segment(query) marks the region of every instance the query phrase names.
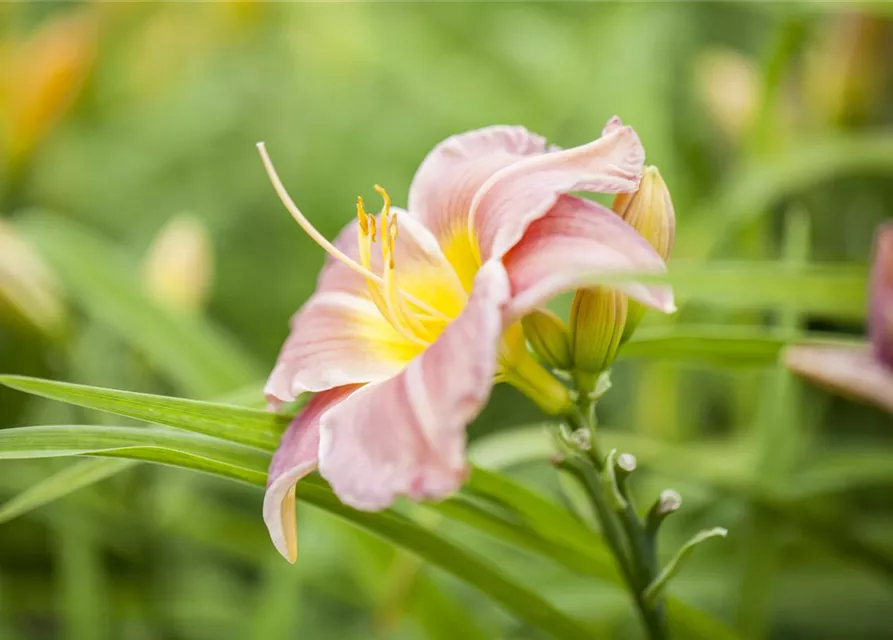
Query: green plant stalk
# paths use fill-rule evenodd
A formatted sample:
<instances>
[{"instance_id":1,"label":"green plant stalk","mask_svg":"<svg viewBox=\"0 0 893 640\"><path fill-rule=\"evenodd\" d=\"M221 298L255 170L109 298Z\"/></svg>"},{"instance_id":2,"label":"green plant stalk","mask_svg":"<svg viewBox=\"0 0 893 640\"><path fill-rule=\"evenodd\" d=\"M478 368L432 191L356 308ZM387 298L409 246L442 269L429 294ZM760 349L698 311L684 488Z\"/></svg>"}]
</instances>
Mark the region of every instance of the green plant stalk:
<instances>
[{"instance_id":1,"label":"green plant stalk","mask_svg":"<svg viewBox=\"0 0 893 640\"><path fill-rule=\"evenodd\" d=\"M651 602L645 597L646 589L658 575L654 538L648 536L627 495L625 508L618 511L612 509L599 474L605 464L596 440L596 421L591 401L580 393L579 411L565 417L568 425L572 430L585 429L591 434L591 445L586 456L571 456L559 463L559 467L569 472L580 482L591 502L608 546L622 572L623 577L650 640L665 640L670 637L663 601L660 597Z\"/></svg>"}]
</instances>

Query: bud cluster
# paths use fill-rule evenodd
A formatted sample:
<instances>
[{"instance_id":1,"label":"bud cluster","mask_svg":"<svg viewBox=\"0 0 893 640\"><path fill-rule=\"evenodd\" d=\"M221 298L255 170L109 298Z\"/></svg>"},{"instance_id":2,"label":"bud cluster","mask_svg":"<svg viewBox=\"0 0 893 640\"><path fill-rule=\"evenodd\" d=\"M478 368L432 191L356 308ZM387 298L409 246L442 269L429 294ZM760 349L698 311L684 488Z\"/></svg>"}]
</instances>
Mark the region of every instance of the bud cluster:
<instances>
[{"instance_id":1,"label":"bud cluster","mask_svg":"<svg viewBox=\"0 0 893 640\"><path fill-rule=\"evenodd\" d=\"M547 366L562 371L573 371L580 388L588 393L602 374L611 367L621 347L632 335L645 313L645 307L619 291L605 286L577 290L571 305L569 325L549 311L541 310L528 315L523 321L524 333L532 349ZM657 168L649 165L645 170L638 190L630 194L619 194L614 201L611 209L644 237L664 260L668 260L675 238L675 215L669 191Z\"/></svg>"}]
</instances>

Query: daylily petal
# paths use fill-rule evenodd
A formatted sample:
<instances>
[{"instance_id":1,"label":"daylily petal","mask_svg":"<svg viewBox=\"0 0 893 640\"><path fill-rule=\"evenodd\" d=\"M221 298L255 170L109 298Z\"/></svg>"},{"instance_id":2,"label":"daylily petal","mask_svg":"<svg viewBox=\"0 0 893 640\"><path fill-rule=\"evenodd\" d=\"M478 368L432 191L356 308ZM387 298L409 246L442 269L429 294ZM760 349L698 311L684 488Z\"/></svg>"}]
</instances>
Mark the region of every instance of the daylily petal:
<instances>
[{"instance_id":1,"label":"daylily petal","mask_svg":"<svg viewBox=\"0 0 893 640\"><path fill-rule=\"evenodd\" d=\"M874 254L870 280L870 297L868 327L868 332L877 358L888 367L893 367L893 223L888 222L880 227L876 233Z\"/></svg>"},{"instance_id":2,"label":"daylily petal","mask_svg":"<svg viewBox=\"0 0 893 640\"><path fill-rule=\"evenodd\" d=\"M316 392L348 384L374 382L386 379L396 374L421 351L421 347L405 339L384 319L373 302L367 298L339 291L324 291L314 295L292 319L290 334L280 352L276 365L265 386L265 395L274 406L291 401L302 392Z\"/></svg>"},{"instance_id":3,"label":"daylily petal","mask_svg":"<svg viewBox=\"0 0 893 640\"><path fill-rule=\"evenodd\" d=\"M624 126L615 117L608 124L602 137L590 143L570 149L530 157L506 167L492 176L476 195L471 205L471 217L483 261L501 257L519 241L529 225L549 211L561 195L574 191L609 193L633 192L637 187L642 174L645 154L638 137L631 127Z\"/></svg>"},{"instance_id":4,"label":"daylily petal","mask_svg":"<svg viewBox=\"0 0 893 640\"><path fill-rule=\"evenodd\" d=\"M365 278L337 260L330 259L320 275L316 292L292 318L290 334L280 352L277 362L265 388L268 399L275 404L290 401L304 391L319 391L346 384L376 382L392 377L424 348L404 338L382 315L371 298ZM454 271L443 255L433 236L417 221L404 212L397 211L399 232L395 244L395 279L398 287L453 318L465 304L466 295ZM355 219L339 235L333 244L351 258L358 259L357 224ZM383 271L380 244L372 245L371 270L378 275Z\"/></svg>"},{"instance_id":5,"label":"daylily petal","mask_svg":"<svg viewBox=\"0 0 893 640\"><path fill-rule=\"evenodd\" d=\"M459 488L467 473L465 458L465 426L480 410L488 398L496 368L498 346L502 330L502 312L509 293L506 274L501 264L494 261L484 266L477 276L468 304L458 318L446 328L437 341L394 378L364 387L326 413L320 421L320 472L343 502L358 509L375 510L387 507L401 494L416 499L445 497Z\"/></svg>"},{"instance_id":6,"label":"daylily petal","mask_svg":"<svg viewBox=\"0 0 893 640\"><path fill-rule=\"evenodd\" d=\"M357 386L346 386L319 393L313 397L301 413L295 417L283 435L270 466L263 508L264 519L275 547L290 562L295 562L297 554L297 544L295 514L295 486L298 481L316 468L319 445L319 419L322 413L355 390Z\"/></svg>"},{"instance_id":7,"label":"daylily petal","mask_svg":"<svg viewBox=\"0 0 893 640\"><path fill-rule=\"evenodd\" d=\"M494 173L526 157L544 154L547 149L546 140L520 126L493 126L453 136L438 144L425 158L414 177L409 191L408 208L435 236L447 257L459 274L466 289L470 290L478 265L477 250L472 247L468 232L468 217L474 195Z\"/></svg>"},{"instance_id":8,"label":"daylily petal","mask_svg":"<svg viewBox=\"0 0 893 640\"><path fill-rule=\"evenodd\" d=\"M562 292L598 284L600 275L607 273L662 272L666 269L661 258L642 236L610 210L595 202L570 196L561 196L556 205L543 217L531 224L521 240L503 259L511 283L512 297L507 309L508 320L520 317ZM615 287L635 299L665 312L675 310L671 288L664 286L648 286L637 283L628 283Z\"/></svg>"},{"instance_id":9,"label":"daylily petal","mask_svg":"<svg viewBox=\"0 0 893 640\"><path fill-rule=\"evenodd\" d=\"M843 346L800 345L787 348L784 353L784 362L788 369L837 394L857 400L873 404L893 414L893 371L885 366L875 358L869 345L848 347Z\"/></svg>"}]
</instances>

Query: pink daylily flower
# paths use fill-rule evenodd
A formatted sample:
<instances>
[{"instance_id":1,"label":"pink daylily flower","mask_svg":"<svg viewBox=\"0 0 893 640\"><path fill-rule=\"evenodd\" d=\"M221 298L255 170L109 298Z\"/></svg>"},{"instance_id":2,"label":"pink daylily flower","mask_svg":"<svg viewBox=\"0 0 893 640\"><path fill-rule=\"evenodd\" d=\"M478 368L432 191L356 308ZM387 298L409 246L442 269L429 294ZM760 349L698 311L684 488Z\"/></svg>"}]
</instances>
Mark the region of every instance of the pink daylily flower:
<instances>
[{"instance_id":1,"label":"pink daylily flower","mask_svg":"<svg viewBox=\"0 0 893 640\"><path fill-rule=\"evenodd\" d=\"M291 330L264 391L274 408L306 391L317 394L289 426L271 463L263 514L275 547L293 563L297 555L294 510L295 482L317 468L345 504L365 511L386 508L400 495L416 500L444 498L457 490L467 476L465 428L487 402L493 384L513 356L504 335L521 317L561 292L593 284L604 272L663 271L663 260L637 232L606 207L568 194L575 191L620 193L636 191L643 169L644 151L635 132L614 117L596 141L562 151L521 127L495 126L454 136L437 145L424 160L411 184L407 211L392 209L386 191L376 186L386 203L380 215L370 216L358 200L358 216L331 244L317 232L289 198L263 148L258 145L276 191L298 223L332 256L319 277L317 290L291 320ZM674 309L671 291L664 287L633 283L622 287L625 293L647 305L668 312Z\"/></svg>"},{"instance_id":2,"label":"pink daylily flower","mask_svg":"<svg viewBox=\"0 0 893 640\"><path fill-rule=\"evenodd\" d=\"M836 346L807 344L791 346L784 351L784 363L790 370L835 393L875 405L893 414L893 221L881 226L876 233L873 263L869 284L868 342L863 344Z\"/></svg>"}]
</instances>

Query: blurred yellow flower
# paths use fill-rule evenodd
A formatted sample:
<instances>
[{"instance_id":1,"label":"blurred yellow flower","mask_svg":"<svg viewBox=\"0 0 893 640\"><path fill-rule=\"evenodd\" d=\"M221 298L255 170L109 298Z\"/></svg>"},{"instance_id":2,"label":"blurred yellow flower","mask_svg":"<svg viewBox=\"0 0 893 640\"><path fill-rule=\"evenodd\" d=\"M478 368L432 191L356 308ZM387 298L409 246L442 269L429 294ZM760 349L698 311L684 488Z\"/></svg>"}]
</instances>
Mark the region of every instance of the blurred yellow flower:
<instances>
[{"instance_id":1,"label":"blurred yellow flower","mask_svg":"<svg viewBox=\"0 0 893 640\"><path fill-rule=\"evenodd\" d=\"M8 164L16 167L33 151L76 99L94 62L97 42L97 29L92 14L77 11L47 22L26 40L19 42L5 42L0 50L0 122Z\"/></svg>"},{"instance_id":2,"label":"blurred yellow flower","mask_svg":"<svg viewBox=\"0 0 893 640\"><path fill-rule=\"evenodd\" d=\"M144 281L149 292L158 302L170 308L181 310L196 310L204 306L213 278L213 251L208 233L201 221L187 214L182 214L169 220L156 236L145 257L143 271Z\"/></svg>"},{"instance_id":3,"label":"blurred yellow flower","mask_svg":"<svg viewBox=\"0 0 893 640\"><path fill-rule=\"evenodd\" d=\"M0 218L0 315L52 338L58 337L63 331L66 319L66 313L54 275L41 258L27 242L19 236L11 226Z\"/></svg>"},{"instance_id":4,"label":"blurred yellow flower","mask_svg":"<svg viewBox=\"0 0 893 640\"><path fill-rule=\"evenodd\" d=\"M741 139L753 122L758 107L762 98L759 75L753 62L741 54L730 49L717 48L708 50L701 54L695 62L695 90L707 111L722 132L730 139L734 141Z\"/></svg>"}]
</instances>

